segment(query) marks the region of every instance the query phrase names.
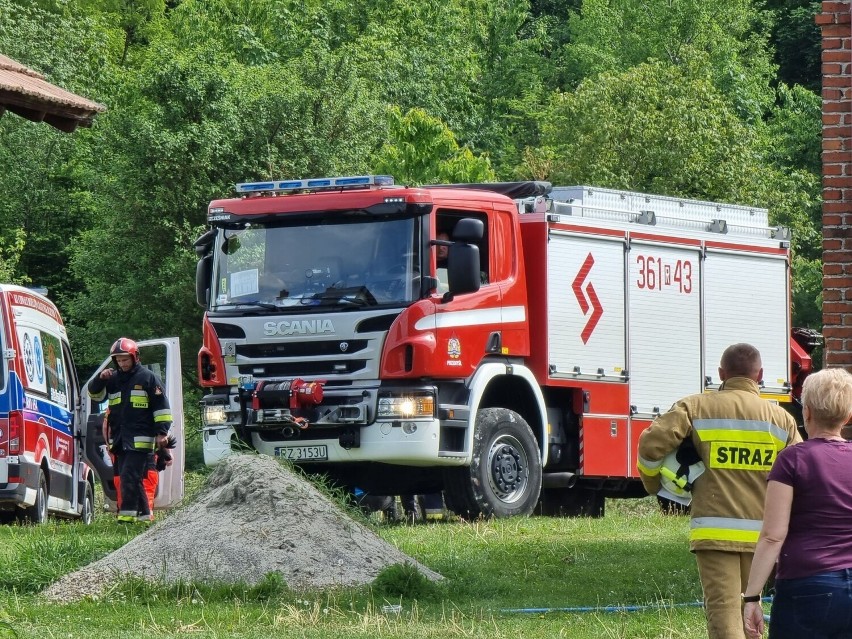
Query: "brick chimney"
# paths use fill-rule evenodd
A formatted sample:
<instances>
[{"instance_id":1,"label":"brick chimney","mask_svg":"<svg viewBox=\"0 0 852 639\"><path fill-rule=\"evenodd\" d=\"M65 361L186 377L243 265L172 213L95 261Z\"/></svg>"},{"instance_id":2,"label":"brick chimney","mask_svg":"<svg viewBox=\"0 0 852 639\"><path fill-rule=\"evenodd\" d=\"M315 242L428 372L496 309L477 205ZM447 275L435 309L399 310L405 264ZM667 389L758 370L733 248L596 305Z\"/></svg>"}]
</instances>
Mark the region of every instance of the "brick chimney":
<instances>
[{"instance_id":1,"label":"brick chimney","mask_svg":"<svg viewBox=\"0 0 852 639\"><path fill-rule=\"evenodd\" d=\"M842 366L852 371L852 0L822 1L822 13L815 16L822 33L822 111L823 133L822 147L823 179L823 333L825 337L825 366Z\"/></svg>"}]
</instances>

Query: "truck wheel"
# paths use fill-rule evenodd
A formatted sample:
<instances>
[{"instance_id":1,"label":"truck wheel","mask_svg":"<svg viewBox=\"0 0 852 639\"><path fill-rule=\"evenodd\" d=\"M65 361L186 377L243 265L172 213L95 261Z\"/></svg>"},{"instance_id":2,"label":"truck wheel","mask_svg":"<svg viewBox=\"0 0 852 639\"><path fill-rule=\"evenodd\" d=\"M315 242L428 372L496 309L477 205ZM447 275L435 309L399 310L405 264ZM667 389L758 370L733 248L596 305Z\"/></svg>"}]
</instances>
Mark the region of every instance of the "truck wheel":
<instances>
[{"instance_id":1,"label":"truck wheel","mask_svg":"<svg viewBox=\"0 0 852 639\"><path fill-rule=\"evenodd\" d=\"M39 469L38 473L35 503L31 506L24 508L22 518L25 523L38 524L42 524L47 522L48 514L47 501L48 497L47 482L43 470Z\"/></svg>"},{"instance_id":2,"label":"truck wheel","mask_svg":"<svg viewBox=\"0 0 852 639\"><path fill-rule=\"evenodd\" d=\"M514 411L498 408L488 408L478 411L473 441L472 459L469 467L447 469L445 479L445 495L448 507L463 518L492 517L504 517L533 514L541 490L542 472L538 443L526 421Z\"/></svg>"},{"instance_id":3,"label":"truck wheel","mask_svg":"<svg viewBox=\"0 0 852 639\"><path fill-rule=\"evenodd\" d=\"M576 486L569 488L549 488L541 490L541 498L536 512L544 516L567 517L589 517L596 518L603 517L605 512L605 500L603 492L580 486Z\"/></svg>"},{"instance_id":4,"label":"truck wheel","mask_svg":"<svg viewBox=\"0 0 852 639\"><path fill-rule=\"evenodd\" d=\"M94 520L94 493L92 485L89 481L85 481L85 491L82 504L81 513L81 522L86 525L92 524Z\"/></svg>"}]
</instances>

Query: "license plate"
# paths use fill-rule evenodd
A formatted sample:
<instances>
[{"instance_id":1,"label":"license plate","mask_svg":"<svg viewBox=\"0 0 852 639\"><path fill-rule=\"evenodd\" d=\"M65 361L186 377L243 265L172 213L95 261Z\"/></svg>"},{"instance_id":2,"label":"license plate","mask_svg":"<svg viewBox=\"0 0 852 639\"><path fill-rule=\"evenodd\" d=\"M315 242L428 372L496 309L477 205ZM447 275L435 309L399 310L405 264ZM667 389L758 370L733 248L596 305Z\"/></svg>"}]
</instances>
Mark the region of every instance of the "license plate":
<instances>
[{"instance_id":1,"label":"license plate","mask_svg":"<svg viewBox=\"0 0 852 639\"><path fill-rule=\"evenodd\" d=\"M316 445L312 446L301 446L275 447L275 455L292 461L327 460L328 456L327 445Z\"/></svg>"},{"instance_id":2,"label":"license plate","mask_svg":"<svg viewBox=\"0 0 852 639\"><path fill-rule=\"evenodd\" d=\"M0 483L8 483L8 463L4 460L0 460Z\"/></svg>"}]
</instances>

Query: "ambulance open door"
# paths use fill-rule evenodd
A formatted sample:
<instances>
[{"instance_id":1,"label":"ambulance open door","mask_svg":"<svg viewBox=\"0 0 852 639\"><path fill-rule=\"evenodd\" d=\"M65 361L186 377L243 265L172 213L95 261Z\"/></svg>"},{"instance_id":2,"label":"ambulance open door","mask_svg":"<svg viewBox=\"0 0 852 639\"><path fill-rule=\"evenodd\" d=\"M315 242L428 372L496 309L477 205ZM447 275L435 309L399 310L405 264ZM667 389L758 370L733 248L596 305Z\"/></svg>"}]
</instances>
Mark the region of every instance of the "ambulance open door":
<instances>
[{"instance_id":1,"label":"ambulance open door","mask_svg":"<svg viewBox=\"0 0 852 639\"><path fill-rule=\"evenodd\" d=\"M159 473L159 481L154 506L159 510L177 505L182 500L184 493L185 444L181 365L179 339L175 337L136 342L139 348L141 364L156 374L163 383L170 404L173 420L170 434L174 436L177 442L175 449L171 450L172 464ZM92 402L88 392L88 383L106 368L114 366L109 356L83 386L81 393L83 408L83 431L81 435L85 461L94 469L100 480L108 509L115 510L116 496L113 469L106 450L102 427L106 411L106 403Z\"/></svg>"}]
</instances>

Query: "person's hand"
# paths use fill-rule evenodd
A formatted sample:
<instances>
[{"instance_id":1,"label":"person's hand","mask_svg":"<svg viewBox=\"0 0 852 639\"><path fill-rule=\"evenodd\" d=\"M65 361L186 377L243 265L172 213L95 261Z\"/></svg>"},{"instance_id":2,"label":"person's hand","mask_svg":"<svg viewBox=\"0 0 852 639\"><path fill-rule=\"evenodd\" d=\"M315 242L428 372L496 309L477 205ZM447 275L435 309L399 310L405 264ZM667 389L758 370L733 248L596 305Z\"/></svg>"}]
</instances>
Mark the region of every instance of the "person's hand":
<instances>
[{"instance_id":1,"label":"person's hand","mask_svg":"<svg viewBox=\"0 0 852 639\"><path fill-rule=\"evenodd\" d=\"M115 369L110 368L106 368L99 374L99 378L102 380L107 380L111 378L115 373Z\"/></svg>"},{"instance_id":2,"label":"person's hand","mask_svg":"<svg viewBox=\"0 0 852 639\"><path fill-rule=\"evenodd\" d=\"M165 447L168 441L168 435L167 435L159 434L161 435L157 435L155 441L156 447L160 448L161 447Z\"/></svg>"},{"instance_id":3,"label":"person's hand","mask_svg":"<svg viewBox=\"0 0 852 639\"><path fill-rule=\"evenodd\" d=\"M745 635L751 639L759 639L764 634L764 617L762 607L760 602L749 602L744 605L743 614Z\"/></svg>"}]
</instances>

